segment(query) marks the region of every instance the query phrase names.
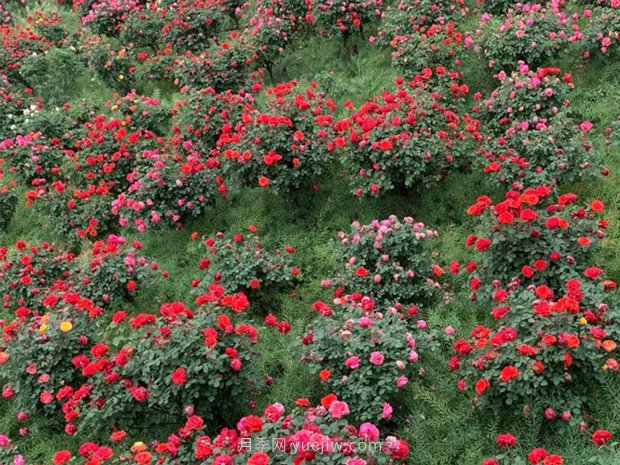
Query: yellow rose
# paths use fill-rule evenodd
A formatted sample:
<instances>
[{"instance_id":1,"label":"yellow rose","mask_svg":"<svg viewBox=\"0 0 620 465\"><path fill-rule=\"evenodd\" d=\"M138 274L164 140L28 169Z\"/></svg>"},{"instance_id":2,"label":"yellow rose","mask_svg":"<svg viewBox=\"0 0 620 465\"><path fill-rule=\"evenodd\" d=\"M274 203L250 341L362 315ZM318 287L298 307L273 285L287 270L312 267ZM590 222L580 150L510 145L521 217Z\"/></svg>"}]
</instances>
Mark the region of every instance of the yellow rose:
<instances>
[{"instance_id":1,"label":"yellow rose","mask_svg":"<svg viewBox=\"0 0 620 465\"><path fill-rule=\"evenodd\" d=\"M62 321L59 328L62 332L68 332L72 330L73 326L71 322L67 321Z\"/></svg>"},{"instance_id":2,"label":"yellow rose","mask_svg":"<svg viewBox=\"0 0 620 465\"><path fill-rule=\"evenodd\" d=\"M115 104L111 106L111 110L113 110L113 111L118 109L118 105Z\"/></svg>"},{"instance_id":3,"label":"yellow rose","mask_svg":"<svg viewBox=\"0 0 620 465\"><path fill-rule=\"evenodd\" d=\"M48 328L49 327L45 324L41 324L43 325L40 325L39 330L41 332L45 332Z\"/></svg>"},{"instance_id":4,"label":"yellow rose","mask_svg":"<svg viewBox=\"0 0 620 465\"><path fill-rule=\"evenodd\" d=\"M122 75L119 75L118 79L121 80L125 79L124 78L124 75L120 74Z\"/></svg>"},{"instance_id":5,"label":"yellow rose","mask_svg":"<svg viewBox=\"0 0 620 465\"><path fill-rule=\"evenodd\" d=\"M581 317L579 321L579 324L583 326L587 325L587 323L588 323L586 318L585 317Z\"/></svg>"},{"instance_id":6,"label":"yellow rose","mask_svg":"<svg viewBox=\"0 0 620 465\"><path fill-rule=\"evenodd\" d=\"M130 450L134 453L137 453L142 452L146 450L146 445L142 442L136 442L131 446Z\"/></svg>"}]
</instances>

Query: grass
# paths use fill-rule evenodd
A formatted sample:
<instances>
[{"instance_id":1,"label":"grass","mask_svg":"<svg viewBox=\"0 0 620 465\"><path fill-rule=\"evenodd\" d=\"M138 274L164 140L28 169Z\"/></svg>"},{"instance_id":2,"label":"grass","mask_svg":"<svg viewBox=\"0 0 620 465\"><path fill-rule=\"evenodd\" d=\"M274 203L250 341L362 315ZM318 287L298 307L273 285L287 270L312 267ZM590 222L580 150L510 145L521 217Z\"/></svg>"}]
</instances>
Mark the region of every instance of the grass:
<instances>
[{"instance_id":1,"label":"grass","mask_svg":"<svg viewBox=\"0 0 620 465\"><path fill-rule=\"evenodd\" d=\"M261 356L257 363L263 374L274 377L274 385L259 399L261 404L277 401L290 405L297 397L319 397L319 388L299 361L298 350L292 341L298 339L311 319L310 303L330 298L320 287L320 280L334 274L336 266L332 254L337 231L348 228L353 220L367 221L393 214L400 216L411 215L441 232L436 252L444 264L455 258L467 259L462 240L474 227L464 210L482 193L496 193L479 174L449 175L439 187L408 196L388 195L379 199L360 200L350 196L347 179L336 165L317 193L300 208L294 208L284 200L257 189L249 189L218 205L183 231L157 231L135 236L143 242L145 255L170 272L170 279L159 287L147 290L132 306L143 311L156 311L161 301L187 300L187 287L195 275L196 258L188 248L190 232L243 231L250 223L257 226L267 246L290 244L297 248L297 259L304 278L295 293L279 295L274 300L274 311L294 325L289 339L266 331L260 343ZM484 458L495 453L494 442L497 434L509 431L521 439L518 451L524 456L530 448L544 444L550 450L565 456L567 464L617 465L620 461L620 450L612 448L602 450L589 443L587 435L575 433L554 434L539 422L511 417L502 411L492 415L475 413L466 399L456 391L456 377L446 365L449 351L431 355L423 361L425 373L422 383L410 387L403 393L402 406L392 427L409 442L412 448L412 463L416 465L479 465ZM351 53L340 41L310 36L303 40L284 56L273 72L279 80L318 81L339 103L349 99L357 105L391 84L396 74L390 66L390 55L360 39L354 41L358 53ZM620 106L620 63L594 63L576 65L573 109L577 115L603 128L614 120ZM613 278L620 279L620 174L620 152L613 146L604 155L613 175L594 184L570 186L586 199L597 197L609 204L610 233L604 244L603 257ZM461 333L468 331L486 317L487 311L467 299L466 293L460 292L447 304L440 302L425 311L430 324L439 326L452 325ZM41 423L38 430L33 429L29 437L19 441L19 447L31 460L45 462L56 449L73 446L56 425ZM0 244L10 244L20 238L32 243L51 239L42 219L21 204L8 230L0 235ZM620 433L620 413L614 407L620 403L620 387L615 383L602 392L593 392L594 408L592 421ZM471 89L488 91L494 84L489 72L478 60L468 56L463 65ZM102 84L83 75L70 91L79 99L95 98L103 103L113 93ZM16 438L18 426L12 406L4 401L0 406L0 431ZM153 83L144 83L140 91L153 93L158 87ZM570 49L561 63L574 64ZM163 99L173 99L171 95L162 90ZM235 424L238 418L229 418L229 425ZM60 7L63 16L72 16Z\"/></svg>"}]
</instances>

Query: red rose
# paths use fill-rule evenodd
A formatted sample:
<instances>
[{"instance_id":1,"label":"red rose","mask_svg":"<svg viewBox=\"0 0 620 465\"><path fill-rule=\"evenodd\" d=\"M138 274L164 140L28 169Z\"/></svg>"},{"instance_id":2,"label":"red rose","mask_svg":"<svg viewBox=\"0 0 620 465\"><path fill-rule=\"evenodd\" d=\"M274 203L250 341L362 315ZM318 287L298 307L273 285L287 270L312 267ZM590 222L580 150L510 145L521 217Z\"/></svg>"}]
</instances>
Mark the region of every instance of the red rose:
<instances>
[{"instance_id":1,"label":"red rose","mask_svg":"<svg viewBox=\"0 0 620 465\"><path fill-rule=\"evenodd\" d=\"M251 433L256 433L262 431L263 423L262 419L259 417L254 415L250 415L245 417L243 423L246 429Z\"/></svg>"},{"instance_id":2,"label":"red rose","mask_svg":"<svg viewBox=\"0 0 620 465\"><path fill-rule=\"evenodd\" d=\"M564 461L564 460L561 456L557 455L548 455L544 460L543 465L563 465Z\"/></svg>"},{"instance_id":3,"label":"red rose","mask_svg":"<svg viewBox=\"0 0 620 465\"><path fill-rule=\"evenodd\" d=\"M535 448L528 454L528 458L529 462L533 465L536 465L542 462L547 455L547 451L545 449L541 448Z\"/></svg>"},{"instance_id":4,"label":"red rose","mask_svg":"<svg viewBox=\"0 0 620 465\"><path fill-rule=\"evenodd\" d=\"M52 461L54 465L62 465L66 463L70 460L71 456L71 453L67 450L61 450L63 451L56 452L53 457Z\"/></svg>"},{"instance_id":5,"label":"red rose","mask_svg":"<svg viewBox=\"0 0 620 465\"><path fill-rule=\"evenodd\" d=\"M201 429L204 424L204 422L202 418L198 416L195 415L191 415L187 420L185 426L188 430L193 431L197 431Z\"/></svg>"},{"instance_id":6,"label":"red rose","mask_svg":"<svg viewBox=\"0 0 620 465\"><path fill-rule=\"evenodd\" d=\"M250 465L268 465L269 463L269 456L264 452L257 452L248 458L247 464Z\"/></svg>"},{"instance_id":7,"label":"red rose","mask_svg":"<svg viewBox=\"0 0 620 465\"><path fill-rule=\"evenodd\" d=\"M358 267L355 272L357 277L363 278L367 276L368 274L368 270L363 267Z\"/></svg>"},{"instance_id":8,"label":"red rose","mask_svg":"<svg viewBox=\"0 0 620 465\"><path fill-rule=\"evenodd\" d=\"M502 434L498 436L496 442L499 447L512 447L517 445L517 440L513 435L506 433L507 434Z\"/></svg>"},{"instance_id":9,"label":"red rose","mask_svg":"<svg viewBox=\"0 0 620 465\"><path fill-rule=\"evenodd\" d=\"M604 446L607 442L613 438L613 434L610 432L606 430L598 430L593 433L592 438L592 442L600 446Z\"/></svg>"},{"instance_id":10,"label":"red rose","mask_svg":"<svg viewBox=\"0 0 620 465\"><path fill-rule=\"evenodd\" d=\"M508 366L504 368L501 370L499 378L501 382L508 382L515 378L519 376L519 369L513 366Z\"/></svg>"},{"instance_id":11,"label":"red rose","mask_svg":"<svg viewBox=\"0 0 620 465\"><path fill-rule=\"evenodd\" d=\"M171 376L173 384L178 385L182 385L187 381L187 377L185 368L182 368L182 367L177 369L173 372Z\"/></svg>"},{"instance_id":12,"label":"red rose","mask_svg":"<svg viewBox=\"0 0 620 465\"><path fill-rule=\"evenodd\" d=\"M147 400L149 396L149 393L146 388L134 386L130 388L130 393L133 398L137 401L139 402L143 402Z\"/></svg>"},{"instance_id":13,"label":"red rose","mask_svg":"<svg viewBox=\"0 0 620 465\"><path fill-rule=\"evenodd\" d=\"M484 252L485 251L489 248L491 244L491 240L487 238L480 238L476 241L475 246L478 251Z\"/></svg>"},{"instance_id":14,"label":"red rose","mask_svg":"<svg viewBox=\"0 0 620 465\"><path fill-rule=\"evenodd\" d=\"M481 379L476 382L475 387L475 392L479 395L483 394L488 388L490 384L488 380L484 379Z\"/></svg>"}]
</instances>

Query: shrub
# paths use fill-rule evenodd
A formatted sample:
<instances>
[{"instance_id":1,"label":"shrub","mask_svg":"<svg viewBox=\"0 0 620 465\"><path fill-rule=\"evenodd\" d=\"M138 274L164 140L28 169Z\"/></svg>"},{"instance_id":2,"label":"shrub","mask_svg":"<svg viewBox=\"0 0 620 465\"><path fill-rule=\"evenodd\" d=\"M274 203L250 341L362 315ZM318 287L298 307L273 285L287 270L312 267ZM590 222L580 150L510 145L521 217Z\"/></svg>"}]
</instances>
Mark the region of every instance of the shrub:
<instances>
[{"instance_id":1,"label":"shrub","mask_svg":"<svg viewBox=\"0 0 620 465\"><path fill-rule=\"evenodd\" d=\"M354 112L350 118L338 123L337 129L345 129L349 144L343 151L344 164L353 170L353 191L356 196L369 195L378 195L394 190L422 190L434 185L446 175L450 169L465 169L470 162L474 141L481 138L478 129L478 122L467 114L461 115L442 103L441 93L433 91L423 84L434 74L430 69L423 82L419 79L408 84L401 78L396 80L397 86L395 91L383 91L380 97L374 97ZM346 145L346 139L335 140L337 146Z\"/></svg>"},{"instance_id":2,"label":"shrub","mask_svg":"<svg viewBox=\"0 0 620 465\"><path fill-rule=\"evenodd\" d=\"M229 91L219 93L209 87L202 89L188 92L184 99L176 101L172 110L172 131L191 142L205 152L215 147L218 140L223 131L229 131L240 120L246 106L253 106L254 98L252 94L242 89L237 93Z\"/></svg>"},{"instance_id":3,"label":"shrub","mask_svg":"<svg viewBox=\"0 0 620 465\"><path fill-rule=\"evenodd\" d=\"M409 453L409 447L406 442L393 436L384 437L373 423L364 423L357 427L346 420L347 405L332 394L323 398L319 406L309 408L309 399L297 399L295 408L288 413L281 403L268 404L261 415L247 415L238 422L236 428L224 428L212 438L205 434L205 421L192 410L188 415L184 425L175 433L169 435L166 441L156 441L148 446L142 442L136 442L127 450L121 449L118 454L119 459L145 463L149 461L162 462L187 463L198 460L210 465L240 463L258 464L264 463L283 463L305 459L335 463L372 463L376 465L392 465L403 464ZM71 451L63 450L54 453L53 463L58 464L69 462L82 464L89 459L115 460L113 448L90 442L79 447L79 456L72 458ZM122 442L127 434L121 430L112 434L113 442Z\"/></svg>"},{"instance_id":4,"label":"shrub","mask_svg":"<svg viewBox=\"0 0 620 465\"><path fill-rule=\"evenodd\" d=\"M83 37L79 43L79 50L84 60L88 65L88 69L92 73L107 86L123 94L128 93L135 85L136 80L133 74L136 70L136 60L130 55L128 56L127 49L123 48L116 50L112 47L111 43L105 40L101 36L95 35Z\"/></svg>"},{"instance_id":5,"label":"shrub","mask_svg":"<svg viewBox=\"0 0 620 465\"><path fill-rule=\"evenodd\" d=\"M359 292L372 298L377 305L384 306L393 305L398 302L407 305L421 305L429 301L438 285L434 281L433 268L431 260L431 248L432 238L437 237L439 233L428 228L422 223L417 223L410 217L404 218L402 223L397 217L391 216L383 221L375 220L369 224L363 225L356 221L352 224L350 233L340 232L338 236L340 241L340 246L336 253L337 260L345 266L342 275L343 286L347 292Z\"/></svg>"},{"instance_id":6,"label":"shrub","mask_svg":"<svg viewBox=\"0 0 620 465\"><path fill-rule=\"evenodd\" d=\"M584 31L586 51L584 53L584 57L601 56L608 59L617 56L620 37L619 31L620 29L620 14L618 11L618 6L615 8L597 8L592 11L584 12L584 17L589 16L589 19Z\"/></svg>"},{"instance_id":7,"label":"shrub","mask_svg":"<svg viewBox=\"0 0 620 465\"><path fill-rule=\"evenodd\" d=\"M229 16L226 10L225 1L219 0L169 0L162 2L161 10L166 19L162 30L165 35L165 40L171 43L180 53L184 53L188 50L199 51L204 50L204 43L217 36L219 32L227 26Z\"/></svg>"},{"instance_id":8,"label":"shrub","mask_svg":"<svg viewBox=\"0 0 620 465\"><path fill-rule=\"evenodd\" d=\"M3 231L7 229L9 225L17 207L17 196L14 190L15 185L2 185L0 188L0 231Z\"/></svg>"},{"instance_id":9,"label":"shrub","mask_svg":"<svg viewBox=\"0 0 620 465\"><path fill-rule=\"evenodd\" d=\"M67 158L66 151L61 144L61 140L56 138L48 139L38 132L17 136L13 139L6 139L0 143L0 150L6 149L11 172L23 185L36 185L43 180L50 182L58 178L61 171L61 167Z\"/></svg>"},{"instance_id":10,"label":"shrub","mask_svg":"<svg viewBox=\"0 0 620 465\"><path fill-rule=\"evenodd\" d=\"M135 168L126 177L132 183L112 201L112 214L118 215L121 226L133 225L139 231L164 225L179 228L187 221L198 217L220 197L226 198L227 188L222 177L219 160L212 157L204 159L199 146L194 147L193 143L173 136L161 148L146 150L142 153L142 158Z\"/></svg>"},{"instance_id":11,"label":"shrub","mask_svg":"<svg viewBox=\"0 0 620 465\"><path fill-rule=\"evenodd\" d=\"M72 293L48 294L42 302L31 309L23 306L15 311L16 319L9 323L4 323L2 329L7 348L0 353L0 365L3 365L3 378L9 380L3 388L3 398L15 398L18 408L28 412L37 411L49 415L59 412L59 402L71 395L83 379L79 371L75 369L74 363L77 358L86 356L91 348L97 335L97 323L95 319L104 311L90 300Z\"/></svg>"},{"instance_id":12,"label":"shrub","mask_svg":"<svg viewBox=\"0 0 620 465\"><path fill-rule=\"evenodd\" d=\"M89 261L80 277L79 289L82 294L86 295L100 305L105 305L118 300L133 298L137 289L142 287L149 288L156 284L156 280L161 274L157 273L158 267L157 262L149 262L146 257L140 255L142 244L138 241L128 242L125 238L111 235L105 240L95 241L90 252Z\"/></svg>"},{"instance_id":13,"label":"shrub","mask_svg":"<svg viewBox=\"0 0 620 465\"><path fill-rule=\"evenodd\" d=\"M142 48L149 47L155 51L166 42L163 30L166 23L166 19L161 9L151 7L141 10L136 10L130 13L120 27L119 41L123 44L133 43L135 47Z\"/></svg>"},{"instance_id":14,"label":"shrub","mask_svg":"<svg viewBox=\"0 0 620 465\"><path fill-rule=\"evenodd\" d=\"M2 47L0 47L0 74L5 75L9 82L26 84L19 72L23 62L31 56L44 54L45 51L51 48L51 44L45 39L37 34L31 28L24 28L17 24L15 25L2 24L0 27L0 37L2 41Z\"/></svg>"},{"instance_id":15,"label":"shrub","mask_svg":"<svg viewBox=\"0 0 620 465\"><path fill-rule=\"evenodd\" d=\"M420 26L415 26L413 30L407 34L396 36L388 42L392 50L392 64L397 71L406 78L411 79L428 67L460 65L459 51L463 44L463 34L457 31L455 23L449 22L444 25L434 24L428 27Z\"/></svg>"},{"instance_id":16,"label":"shrub","mask_svg":"<svg viewBox=\"0 0 620 465\"><path fill-rule=\"evenodd\" d=\"M162 304L159 316L141 313L129 319L129 327L125 328L120 348L115 350L104 342L99 342L89 356L76 361L87 381L63 406L68 432L75 432L75 426L78 421L82 429L92 431L114 425L120 428L142 424L157 425L182 418L184 407L194 406L210 419L222 414L247 396L254 382L251 362L256 354L253 348L257 341L257 332L254 327L245 323L241 314L250 305L243 294L225 295L221 287L213 286L208 292L197 298L198 309L192 310L180 302ZM118 312L113 319L117 324L126 316Z\"/></svg>"},{"instance_id":17,"label":"shrub","mask_svg":"<svg viewBox=\"0 0 620 465\"><path fill-rule=\"evenodd\" d=\"M227 37L222 37L219 42L215 42L207 49L195 54L185 54L175 58L172 73L174 83L182 89L191 88L196 90L211 87L217 92L223 92L229 90L236 92L245 87L251 82L257 56L252 44L244 36L233 30Z\"/></svg>"},{"instance_id":18,"label":"shrub","mask_svg":"<svg viewBox=\"0 0 620 465\"><path fill-rule=\"evenodd\" d=\"M79 237L95 237L99 234L109 232L114 222L114 218L110 206L119 193L124 192L129 186L128 176L140 160L139 155L159 140L153 132L143 129L131 130L131 115L119 115L120 119L97 115L85 123L68 142L73 146L74 150L65 152L66 160L56 178L41 179L27 195L27 205L36 204L42 211L43 215L49 219L52 228L64 238L76 239L75 234Z\"/></svg>"},{"instance_id":19,"label":"shrub","mask_svg":"<svg viewBox=\"0 0 620 465\"><path fill-rule=\"evenodd\" d=\"M539 187L521 192L509 191L504 201L494 204L489 197L482 196L468 210L468 215L485 217L483 234L468 236L466 244L485 254L481 265L482 280L485 284L495 280L506 286L515 279L526 284L530 283L561 284L590 266L600 241L606 235L607 221L599 217L605 206L601 201L594 201L588 206L579 206L577 195L570 193L557 196L550 187Z\"/></svg>"},{"instance_id":20,"label":"shrub","mask_svg":"<svg viewBox=\"0 0 620 465\"><path fill-rule=\"evenodd\" d=\"M587 136L593 125L587 121L578 124L571 111L569 95L572 88L572 76L566 73L561 80L559 68L540 68L535 73L523 64L518 72L509 76L503 72L498 73L501 84L481 105L477 105L473 110L481 110L481 118L487 121L492 132L479 149L484 164L483 171L493 177L495 181L513 188L519 188L524 185L559 184L591 179L600 172L605 175L606 170L601 168L596 160L592 144Z\"/></svg>"},{"instance_id":21,"label":"shrub","mask_svg":"<svg viewBox=\"0 0 620 465\"><path fill-rule=\"evenodd\" d=\"M59 14L54 12L50 13L46 13L36 10L26 18L29 25L43 38L51 43L61 46L68 37L69 33L65 27L62 18Z\"/></svg>"},{"instance_id":22,"label":"shrub","mask_svg":"<svg viewBox=\"0 0 620 465\"><path fill-rule=\"evenodd\" d=\"M407 0L399 0L395 7L388 6L385 12L377 34L379 41L386 44L400 36L405 36L418 29L422 28L426 29L434 25L442 25L453 20L457 20L468 13L468 8L462 0L448 0L441 2L426 0L422 0L414 2Z\"/></svg>"},{"instance_id":23,"label":"shrub","mask_svg":"<svg viewBox=\"0 0 620 465\"><path fill-rule=\"evenodd\" d=\"M592 125L588 122L577 125L568 118L566 114L555 115L552 121L541 120L534 124L525 121L512 123L503 136L488 139L480 146L481 158L484 173L492 177L495 182L513 188L520 188L525 185L552 184L559 185L595 179L601 173L607 173L605 169L598 166L593 148L587 135Z\"/></svg>"},{"instance_id":24,"label":"shrub","mask_svg":"<svg viewBox=\"0 0 620 465\"><path fill-rule=\"evenodd\" d=\"M478 326L472 330L469 341L460 339L453 345L457 355L450 361L453 369L461 369L462 379L459 383L459 388L475 394L474 400L477 405L497 410L507 407L517 414L532 415L539 418L556 419L555 411L562 412L560 419L578 421L589 403L588 393L610 382L607 372L618 371L619 364L612 354L618 340L617 307L605 292L616 288L615 282L602 279L602 274L590 268L583 275L566 280L563 287L540 285L525 288L513 283L511 290L499 289L495 292L492 314L496 321L488 327Z\"/></svg>"},{"instance_id":25,"label":"shrub","mask_svg":"<svg viewBox=\"0 0 620 465\"><path fill-rule=\"evenodd\" d=\"M241 120L242 124L227 128L218 141L218 150L214 152L219 156L227 181L234 186L242 185L259 186L283 195L291 196L310 191L330 164L333 135L332 126L337 108L336 104L317 88L315 83L303 91L298 91L296 80L265 90L268 100L264 111L249 106L245 107Z\"/></svg>"},{"instance_id":26,"label":"shrub","mask_svg":"<svg viewBox=\"0 0 620 465\"><path fill-rule=\"evenodd\" d=\"M334 310L324 302L315 302L312 307L320 313L320 318L308 328L302 339L303 349L302 359L324 384L326 390L335 394L350 406L353 417L361 421L373 421L381 418L390 419L392 412L392 405L396 395L417 373L416 366L419 356L417 350L429 342L429 335L415 334L408 321L408 316L417 314L415 306L406 310L401 305L376 307L372 300L358 293L336 299ZM421 319L417 325L420 330L426 329L426 323Z\"/></svg>"},{"instance_id":27,"label":"shrub","mask_svg":"<svg viewBox=\"0 0 620 465\"><path fill-rule=\"evenodd\" d=\"M383 0L310 0L312 17L317 21L321 28L331 35L341 35L345 40L356 33L363 33L363 28L369 25L373 18L381 18L382 12Z\"/></svg>"},{"instance_id":28,"label":"shrub","mask_svg":"<svg viewBox=\"0 0 620 465\"><path fill-rule=\"evenodd\" d=\"M90 27L96 34L104 34L113 37L117 37L122 24L131 12L138 8L141 2L138 0L96 0L93 2L88 2L90 5L87 13L81 18L82 22Z\"/></svg>"},{"instance_id":29,"label":"shrub","mask_svg":"<svg viewBox=\"0 0 620 465\"><path fill-rule=\"evenodd\" d=\"M272 68L274 64L294 39L301 26L303 19L294 13L295 8L290 8L286 0L258 0L255 15L250 20L250 26L244 33L250 36L256 45L258 64L267 70L273 82ZM303 0L299 2L303 4Z\"/></svg>"},{"instance_id":30,"label":"shrub","mask_svg":"<svg viewBox=\"0 0 620 465\"><path fill-rule=\"evenodd\" d=\"M489 19L488 15L483 15L482 33L479 40L479 50L484 57L489 60L489 66L498 70L510 71L515 69L520 59L534 68L549 63L562 50L570 43L581 38L581 34L576 23L573 24L565 12L557 10L557 6L547 7L541 4L517 4L503 16L493 17Z\"/></svg>"},{"instance_id":31,"label":"shrub","mask_svg":"<svg viewBox=\"0 0 620 465\"><path fill-rule=\"evenodd\" d=\"M503 136L507 129L515 123L527 122L532 128L541 121L552 121L556 115L566 113L569 109L571 104L570 95L574 87L572 75L567 73L562 76L559 68L546 67L533 71L526 65L522 65L514 73L499 72L496 76L499 81L499 85L490 95L475 106L474 111L480 112L480 117L495 136Z\"/></svg>"},{"instance_id":32,"label":"shrub","mask_svg":"<svg viewBox=\"0 0 620 465\"><path fill-rule=\"evenodd\" d=\"M213 284L220 284L230 292L243 292L249 297L251 302L264 305L266 301L275 291L293 289L300 269L293 265L292 256L296 250L290 246L286 246L282 249L269 250L265 248L260 238L256 233L256 227L250 225L248 235L238 234L226 235L220 232L215 235L204 240L201 245L206 248L206 252L200 252L207 257L201 259L198 265L201 275L199 280L195 280L193 284L195 288L194 293L199 295L203 293Z\"/></svg>"},{"instance_id":33,"label":"shrub","mask_svg":"<svg viewBox=\"0 0 620 465\"><path fill-rule=\"evenodd\" d=\"M170 111L161 103L160 99L155 96L150 96L140 95L134 90L121 97L118 93L113 96L114 100L106 102L106 107L110 110L113 115L119 115L118 119L124 119L124 126L127 130L134 131L150 131L156 134L163 134L168 130Z\"/></svg>"},{"instance_id":34,"label":"shrub","mask_svg":"<svg viewBox=\"0 0 620 465\"><path fill-rule=\"evenodd\" d=\"M0 292L3 307L14 310L21 307L35 310L41 307L43 300L47 295L47 291L57 283L67 281L71 278L74 267L75 255L58 248L53 244L44 241L39 246L29 245L21 239L15 243L15 250L10 250L5 246L0 249Z\"/></svg>"},{"instance_id":35,"label":"shrub","mask_svg":"<svg viewBox=\"0 0 620 465\"><path fill-rule=\"evenodd\" d=\"M40 99L33 99L31 96L31 89L21 89L17 86L10 83L7 76L0 71L0 112L5 116L0 123L0 145L4 139L9 138L22 131L22 126L29 116L36 113L41 107Z\"/></svg>"},{"instance_id":36,"label":"shrub","mask_svg":"<svg viewBox=\"0 0 620 465\"><path fill-rule=\"evenodd\" d=\"M518 441L514 436L508 433L505 433L498 436L496 440L497 446L503 450L493 458L486 459L481 465L505 465L517 463L528 463L518 453L515 449ZM539 447L531 450L527 456L527 461L532 465L564 465L564 458L557 454L550 454L545 448Z\"/></svg>"}]
</instances>

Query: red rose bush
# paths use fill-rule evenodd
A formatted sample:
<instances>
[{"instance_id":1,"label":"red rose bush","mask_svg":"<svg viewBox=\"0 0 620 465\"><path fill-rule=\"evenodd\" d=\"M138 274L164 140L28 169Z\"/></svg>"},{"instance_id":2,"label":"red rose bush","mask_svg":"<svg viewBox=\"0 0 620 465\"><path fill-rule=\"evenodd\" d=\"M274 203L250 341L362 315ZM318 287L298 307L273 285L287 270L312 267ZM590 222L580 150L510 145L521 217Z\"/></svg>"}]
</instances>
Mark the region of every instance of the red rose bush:
<instances>
[{"instance_id":1,"label":"red rose bush","mask_svg":"<svg viewBox=\"0 0 620 465\"><path fill-rule=\"evenodd\" d=\"M219 232L214 236L204 239L200 245L201 258L197 267L200 273L200 278L192 281L193 293L202 294L213 284L220 284L229 292L243 292L248 295L252 303L264 304L269 297L279 290L289 290L294 288L299 272L299 268L293 264L294 247L289 246L272 250L265 247L258 235L254 226L249 226L249 234L235 234L229 235Z\"/></svg>"},{"instance_id":2,"label":"red rose bush","mask_svg":"<svg viewBox=\"0 0 620 465\"><path fill-rule=\"evenodd\" d=\"M475 403L482 407L498 409L506 406L515 413L531 414L550 419L578 422L588 409L588 390L607 384L620 366L615 355L619 334L617 308L611 292L616 288L616 282L604 279L603 275L589 268L583 274L566 280L563 286L552 288L544 284L523 287L513 283L510 288L498 287L493 294L491 315L494 321L489 326L479 325L472 329L469 340L459 339L454 345L455 355L450 361L450 366L461 373L459 388L473 394Z\"/></svg>"},{"instance_id":3,"label":"red rose bush","mask_svg":"<svg viewBox=\"0 0 620 465\"><path fill-rule=\"evenodd\" d=\"M343 162L352 172L352 183L354 195L379 195L394 190L421 190L435 185L452 169L465 169L471 161L472 148L476 140L480 138L478 121L466 114L461 115L444 103L439 92L432 91L419 80L408 82L399 77L396 81L397 87L393 92L387 90L362 105L347 119L336 123L336 129L344 132L346 136L335 139L335 145L343 148Z\"/></svg>"},{"instance_id":4,"label":"red rose bush","mask_svg":"<svg viewBox=\"0 0 620 465\"><path fill-rule=\"evenodd\" d=\"M534 189L527 189L522 192L509 191L502 202L495 203L487 196L479 197L476 203L468 208L468 215L484 217L485 233L473 234L466 239L466 244L484 255L479 269L482 282L487 284L494 280L504 286L518 282L528 283L563 284L566 280L582 273L593 264L594 254L605 235L608 223L601 215L605 207L603 202L596 200L587 205L579 205L577 194L569 193L557 196L551 187L542 186ZM471 282L472 291L480 286L480 278L473 278Z\"/></svg>"},{"instance_id":5,"label":"red rose bush","mask_svg":"<svg viewBox=\"0 0 620 465\"><path fill-rule=\"evenodd\" d=\"M256 328L244 322L243 313L250 306L246 296L241 293L226 295L220 286L212 286L207 292L196 299L197 308L193 310L178 302L161 304L159 315L143 313L130 317L121 312L114 315L113 325L122 325L124 334L117 349L105 341L98 342L88 355L74 358L73 362L86 380L63 401L67 433L75 433L77 424L89 431L113 426L126 427L148 420L152 424L178 420L186 407L200 408L204 415L214 419L224 413L226 408L236 405L251 392L254 376L252 367L258 335Z\"/></svg>"},{"instance_id":6,"label":"red rose bush","mask_svg":"<svg viewBox=\"0 0 620 465\"><path fill-rule=\"evenodd\" d=\"M310 461L314 463L336 463L346 465L360 465L366 463L381 465L402 465L409 454L409 444L395 436L382 434L378 427L368 422L356 426L347 420L348 406L331 393L322 399L320 405L312 408L308 399L297 399L295 408L289 411L281 403L267 405L260 416L255 414L243 416L234 428L223 428L214 436L205 434L206 424L202 417L192 413L188 416L185 425L162 441L154 441L148 445L143 442L136 442L129 446L124 444L125 432L121 430L112 434L111 440L120 444L116 453L113 448L92 442L82 444L75 456L68 450L57 451L53 457L53 465L62 465L66 463L86 464L94 460L98 463L124 463L130 461L140 464L157 463L191 463L197 460L210 465L235 464L261 465L275 463Z\"/></svg>"},{"instance_id":7,"label":"red rose bush","mask_svg":"<svg viewBox=\"0 0 620 465\"><path fill-rule=\"evenodd\" d=\"M292 81L267 89L265 93L268 100L265 109L246 106L241 117L241 124L236 127L231 127L221 135L216 153L221 161L226 179L233 185L259 186L289 197L304 191L310 191L330 164L331 157L333 134L332 128L336 104L317 88L315 83L305 90L297 90L298 82Z\"/></svg>"}]
</instances>

